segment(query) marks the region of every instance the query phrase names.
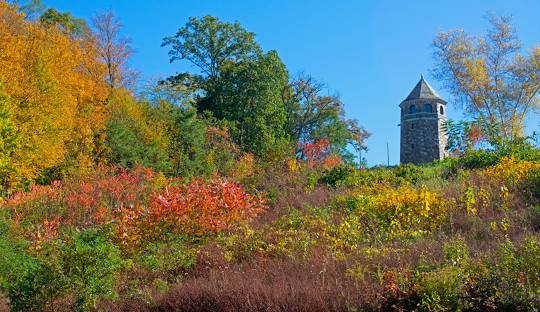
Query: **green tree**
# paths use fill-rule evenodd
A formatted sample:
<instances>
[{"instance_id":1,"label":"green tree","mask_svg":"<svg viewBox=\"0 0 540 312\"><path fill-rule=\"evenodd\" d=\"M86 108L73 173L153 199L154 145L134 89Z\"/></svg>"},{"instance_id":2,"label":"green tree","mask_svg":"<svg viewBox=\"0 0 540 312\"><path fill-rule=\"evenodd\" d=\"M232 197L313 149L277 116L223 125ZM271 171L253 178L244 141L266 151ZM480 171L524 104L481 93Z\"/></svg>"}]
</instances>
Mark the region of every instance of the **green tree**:
<instances>
[{"instance_id":1,"label":"green tree","mask_svg":"<svg viewBox=\"0 0 540 312\"><path fill-rule=\"evenodd\" d=\"M79 18L75 18L72 14L68 12L62 13L53 8L48 8L39 18L39 22L46 27L59 27L63 31L68 34L76 36L79 36L85 33L89 33L90 31L87 24L84 20Z\"/></svg>"},{"instance_id":2,"label":"green tree","mask_svg":"<svg viewBox=\"0 0 540 312\"><path fill-rule=\"evenodd\" d=\"M170 62L181 60L187 60L199 68L203 75L211 79L216 79L220 76L223 63L230 61L239 62L249 58L255 58L261 53L261 49L255 41L255 34L247 31L237 22L233 23L222 22L218 18L208 15L199 19L192 16L184 27L180 28L174 36L164 38L162 46L170 46L171 48L169 52Z\"/></svg>"},{"instance_id":3,"label":"green tree","mask_svg":"<svg viewBox=\"0 0 540 312\"><path fill-rule=\"evenodd\" d=\"M199 112L209 111L216 119L229 121L233 139L246 151L262 155L285 142L284 124L286 116L282 94L288 83L288 72L276 52L272 51L265 54L255 40L255 35L247 31L238 23L228 23L211 16L205 16L199 19L193 17L173 36L164 38L162 46L169 46L170 61L186 60L197 66L200 72L196 75L184 73L168 78L168 83L181 84L189 88L196 88L195 106Z\"/></svg>"},{"instance_id":4,"label":"green tree","mask_svg":"<svg viewBox=\"0 0 540 312\"><path fill-rule=\"evenodd\" d=\"M534 47L529 55L521 55L521 44L509 17L499 17L491 16L489 20L492 26L485 36L475 38L470 36L461 30L455 30L438 34L433 43L437 65L434 71L435 76L441 80L449 91L464 105L466 111L486 125L492 125L488 128L483 130L491 141L510 141L522 136L523 121L529 112L538 106L538 93L540 86L540 48Z\"/></svg>"},{"instance_id":5,"label":"green tree","mask_svg":"<svg viewBox=\"0 0 540 312\"><path fill-rule=\"evenodd\" d=\"M347 158L352 157L346 148L350 143L357 151L366 149L364 141L370 134L360 126L356 120L345 119L344 105L339 96L326 93L326 86L322 83L307 75L302 75L292 82L292 94L286 102L287 117L286 130L293 140L298 146L302 144L322 140L327 140L330 144L330 148L332 152L340 154Z\"/></svg>"},{"instance_id":6,"label":"green tree","mask_svg":"<svg viewBox=\"0 0 540 312\"><path fill-rule=\"evenodd\" d=\"M223 71L223 90L220 95L221 113L224 119L231 121L231 134L233 138L244 150L261 156L266 154L275 148L287 143L285 130L286 114L283 98L283 92L288 86L288 73L284 65L275 51L271 51L253 60L248 60L238 63L231 62L225 65Z\"/></svg>"},{"instance_id":7,"label":"green tree","mask_svg":"<svg viewBox=\"0 0 540 312\"><path fill-rule=\"evenodd\" d=\"M111 102L111 116L107 123L107 135L106 144L109 150L108 160L112 163L120 164L125 167L131 167L138 163L160 171L169 171L171 166L168 152L169 140L166 129L166 122L154 117L154 108L150 106L148 102L138 102L129 94L117 92Z\"/></svg>"}]
</instances>

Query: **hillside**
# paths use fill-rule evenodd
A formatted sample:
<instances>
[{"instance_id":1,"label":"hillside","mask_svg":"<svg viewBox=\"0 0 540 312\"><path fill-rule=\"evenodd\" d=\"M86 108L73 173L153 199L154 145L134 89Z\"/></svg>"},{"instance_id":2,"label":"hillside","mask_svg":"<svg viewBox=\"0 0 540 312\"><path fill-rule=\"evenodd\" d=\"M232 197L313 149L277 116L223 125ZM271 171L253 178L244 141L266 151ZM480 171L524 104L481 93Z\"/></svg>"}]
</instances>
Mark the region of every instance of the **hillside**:
<instances>
[{"instance_id":1,"label":"hillside","mask_svg":"<svg viewBox=\"0 0 540 312\"><path fill-rule=\"evenodd\" d=\"M449 161L425 167L405 166L390 168L359 170L343 165L329 166L319 162L290 161L280 164L253 164L244 177L185 181L164 178L143 167L129 173L115 168L103 168L96 173L16 195L2 204L1 277L6 296L16 310L61 310L76 306L83 309L94 306L111 311L299 311L414 310L425 311L456 310L478 311L493 310L530 310L538 307L540 249L539 228L540 162L510 157L497 159L495 164L479 169L464 169L476 162Z\"/></svg>"},{"instance_id":2,"label":"hillside","mask_svg":"<svg viewBox=\"0 0 540 312\"><path fill-rule=\"evenodd\" d=\"M410 124L405 162L425 163L368 167L361 153L367 151L366 139L371 135L354 119L347 118L341 97L307 73L293 78L276 50L263 50L252 31L213 16L191 17L175 34L164 38L161 46L169 49L170 63L184 61L196 68L142 85L128 60L133 50L113 12L99 13L89 22L53 8L40 7L40 0L24 5L0 0L0 311L454 311L540 311L540 151L537 135L528 136L523 130L524 118L540 103L540 48L521 54L509 17L492 17L487 37L476 39L459 32L440 33L434 40L438 76L473 117L464 121L446 121L446 104L422 78L401 109ZM428 134L419 116L432 121Z\"/></svg>"}]
</instances>

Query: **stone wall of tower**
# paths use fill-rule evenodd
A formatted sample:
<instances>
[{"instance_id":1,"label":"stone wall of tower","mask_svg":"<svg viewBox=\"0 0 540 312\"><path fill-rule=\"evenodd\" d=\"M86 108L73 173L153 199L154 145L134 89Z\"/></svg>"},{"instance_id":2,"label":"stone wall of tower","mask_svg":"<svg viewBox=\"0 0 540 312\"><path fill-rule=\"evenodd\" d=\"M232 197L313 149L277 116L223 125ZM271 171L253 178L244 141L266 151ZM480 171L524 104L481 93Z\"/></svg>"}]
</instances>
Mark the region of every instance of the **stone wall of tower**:
<instances>
[{"instance_id":1,"label":"stone wall of tower","mask_svg":"<svg viewBox=\"0 0 540 312\"><path fill-rule=\"evenodd\" d=\"M428 163L446 156L446 150L447 138L443 128L446 117L445 106L437 101L420 99L419 100L409 101L402 103L401 130L400 162L418 164ZM424 112L423 108L425 104L431 104L434 112ZM414 105L419 110L415 113L410 113L409 110L410 105ZM443 106L443 114L440 113L440 106Z\"/></svg>"}]
</instances>

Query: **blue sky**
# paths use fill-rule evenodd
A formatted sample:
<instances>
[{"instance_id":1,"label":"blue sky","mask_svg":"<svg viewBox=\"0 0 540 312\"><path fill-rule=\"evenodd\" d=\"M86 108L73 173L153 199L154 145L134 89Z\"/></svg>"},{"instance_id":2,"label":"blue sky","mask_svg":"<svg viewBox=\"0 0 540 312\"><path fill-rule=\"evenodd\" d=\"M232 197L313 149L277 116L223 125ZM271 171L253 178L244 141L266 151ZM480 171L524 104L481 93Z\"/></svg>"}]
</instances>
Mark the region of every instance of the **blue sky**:
<instances>
[{"instance_id":1,"label":"blue sky","mask_svg":"<svg viewBox=\"0 0 540 312\"><path fill-rule=\"evenodd\" d=\"M540 0L505 1L497 0L407 1L403 0L385 1L354 1L284 0L262 1L187 0L177 1L104 0L96 1L44 0L45 5L88 19L97 12L112 9L124 25L124 34L130 37L135 51L131 63L147 79L164 77L176 72L195 69L185 63L168 63L167 48L160 48L162 38L174 34L191 16L214 15L226 21L238 21L247 29L257 34L257 40L265 50L276 49L293 76L303 71L324 82L343 98L348 118L355 118L373 134L368 141L369 151L366 156L370 165L386 163L386 143L390 148L390 163L399 163L399 113L398 105L408 94L423 74L440 95L449 102L449 117L455 119L461 118L460 110L453 105L453 100L430 74L433 64L431 41L438 31L461 28L472 34L481 34L487 29L486 13L512 15L526 50L540 43ZM539 116L532 116L528 122L529 131L538 130Z\"/></svg>"}]
</instances>

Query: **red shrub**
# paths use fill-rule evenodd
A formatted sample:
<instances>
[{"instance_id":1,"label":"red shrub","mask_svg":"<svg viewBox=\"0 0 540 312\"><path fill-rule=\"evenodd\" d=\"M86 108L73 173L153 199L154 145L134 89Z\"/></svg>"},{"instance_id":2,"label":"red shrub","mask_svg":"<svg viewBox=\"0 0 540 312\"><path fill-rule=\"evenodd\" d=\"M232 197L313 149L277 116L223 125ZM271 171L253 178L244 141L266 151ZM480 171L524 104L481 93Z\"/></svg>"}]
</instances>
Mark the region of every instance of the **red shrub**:
<instances>
[{"instance_id":1,"label":"red shrub","mask_svg":"<svg viewBox=\"0 0 540 312\"><path fill-rule=\"evenodd\" d=\"M236 222L252 218L264 209L265 200L259 196L246 194L241 185L218 178L214 178L208 181L197 179L188 184L179 186L167 186L162 193L154 195L149 206L148 214L152 220L176 231L198 234L221 231Z\"/></svg>"}]
</instances>

